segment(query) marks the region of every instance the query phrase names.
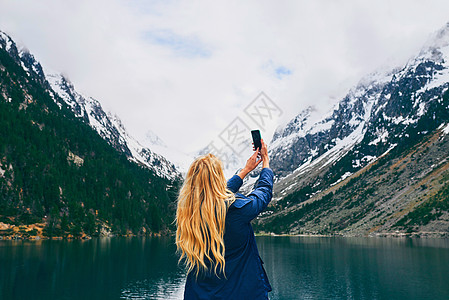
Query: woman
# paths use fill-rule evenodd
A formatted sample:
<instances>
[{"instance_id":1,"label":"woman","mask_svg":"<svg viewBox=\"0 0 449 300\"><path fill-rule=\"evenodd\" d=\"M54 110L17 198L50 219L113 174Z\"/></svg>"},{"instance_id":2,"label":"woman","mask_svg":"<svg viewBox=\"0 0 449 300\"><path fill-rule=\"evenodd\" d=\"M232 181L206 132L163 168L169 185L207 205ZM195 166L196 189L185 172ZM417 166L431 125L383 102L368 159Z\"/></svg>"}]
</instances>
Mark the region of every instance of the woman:
<instances>
[{"instance_id":1,"label":"woman","mask_svg":"<svg viewBox=\"0 0 449 300\"><path fill-rule=\"evenodd\" d=\"M176 241L177 248L181 255L180 261L184 259L188 273L184 293L184 299L268 299L268 292L272 290L259 255L252 227L250 221L266 208L272 197L273 173L269 166L269 160L266 145L262 139L262 147L256 151L247 161L246 166L229 180L226 184L221 162L218 158L211 154L199 157L191 164L184 183L179 193L176 220L177 224ZM263 167L258 180L253 191L247 196L237 193L246 175L262 162Z\"/></svg>"}]
</instances>

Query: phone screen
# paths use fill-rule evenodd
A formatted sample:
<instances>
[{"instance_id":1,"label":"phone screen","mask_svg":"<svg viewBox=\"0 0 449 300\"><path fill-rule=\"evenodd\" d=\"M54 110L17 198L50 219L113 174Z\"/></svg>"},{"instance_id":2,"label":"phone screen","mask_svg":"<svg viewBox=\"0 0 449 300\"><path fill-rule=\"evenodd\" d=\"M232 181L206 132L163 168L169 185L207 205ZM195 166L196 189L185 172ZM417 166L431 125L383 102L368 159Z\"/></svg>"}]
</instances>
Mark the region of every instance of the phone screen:
<instances>
[{"instance_id":1,"label":"phone screen","mask_svg":"<svg viewBox=\"0 0 449 300\"><path fill-rule=\"evenodd\" d=\"M261 138L260 131L258 130L252 130L251 132L255 149L259 149L260 150L262 145L261 144Z\"/></svg>"}]
</instances>

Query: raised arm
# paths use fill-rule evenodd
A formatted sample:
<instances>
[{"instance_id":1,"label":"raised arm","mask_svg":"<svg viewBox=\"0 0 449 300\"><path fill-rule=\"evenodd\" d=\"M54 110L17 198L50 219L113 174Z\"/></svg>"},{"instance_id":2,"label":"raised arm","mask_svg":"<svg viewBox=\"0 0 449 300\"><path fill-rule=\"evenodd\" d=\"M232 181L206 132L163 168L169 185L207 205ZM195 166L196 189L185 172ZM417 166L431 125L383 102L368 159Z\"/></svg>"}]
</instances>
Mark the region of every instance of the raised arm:
<instances>
[{"instance_id":1,"label":"raised arm","mask_svg":"<svg viewBox=\"0 0 449 300\"><path fill-rule=\"evenodd\" d=\"M256 150L255 151L252 156L248 159L246 164L244 168L237 174L242 180L246 177L247 174L253 170L258 166L260 162L263 162L263 168L269 168L269 159L268 155L267 146L264 141L265 140L261 139L261 143L262 145L261 149L255 149L253 145L253 150Z\"/></svg>"},{"instance_id":2,"label":"raised arm","mask_svg":"<svg viewBox=\"0 0 449 300\"><path fill-rule=\"evenodd\" d=\"M233 177L228 180L227 184L227 188L233 192L233 193L237 193L243 182L242 177L241 179L238 175L234 175Z\"/></svg>"},{"instance_id":3,"label":"raised arm","mask_svg":"<svg viewBox=\"0 0 449 300\"><path fill-rule=\"evenodd\" d=\"M242 208L242 211L246 216L247 221L250 221L259 215L268 205L272 198L273 184L273 171L269 168L263 168L260 174L260 176L253 191L246 197L252 200Z\"/></svg>"},{"instance_id":4,"label":"raised arm","mask_svg":"<svg viewBox=\"0 0 449 300\"><path fill-rule=\"evenodd\" d=\"M251 171L262 161L263 163L263 167L258 180L255 185L254 189L250 194L246 196L247 201L244 201L240 207L240 211L244 217L245 221L249 222L267 207L272 198L273 182L273 172L269 167L269 159L266 145L262 138L261 142L263 146L249 158L245 167L236 175L232 178L233 182L240 182L239 179L243 182L243 178ZM239 188L242 183L237 187Z\"/></svg>"}]
</instances>

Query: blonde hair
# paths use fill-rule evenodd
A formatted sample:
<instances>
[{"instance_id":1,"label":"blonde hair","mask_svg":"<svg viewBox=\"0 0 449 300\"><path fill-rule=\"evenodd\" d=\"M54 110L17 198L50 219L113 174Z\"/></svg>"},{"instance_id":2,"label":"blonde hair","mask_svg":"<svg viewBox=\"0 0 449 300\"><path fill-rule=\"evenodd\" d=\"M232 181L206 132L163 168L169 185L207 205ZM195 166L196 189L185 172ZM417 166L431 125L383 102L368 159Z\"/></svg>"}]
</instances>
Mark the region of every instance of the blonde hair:
<instances>
[{"instance_id":1,"label":"blonde hair","mask_svg":"<svg viewBox=\"0 0 449 300\"><path fill-rule=\"evenodd\" d=\"M223 238L225 229L225 219L228 207L235 200L235 196L227 187L227 182L223 172L222 161L210 153L206 155L198 157L190 166L185 180L180 190L178 197L176 220L177 227L176 236L177 251L181 254L179 261L180 263L184 258L188 274L196 268L196 277L199 272L208 270L206 263L210 261L210 267L214 266L214 272L218 277L217 270L224 274L225 262L225 247Z\"/></svg>"}]
</instances>

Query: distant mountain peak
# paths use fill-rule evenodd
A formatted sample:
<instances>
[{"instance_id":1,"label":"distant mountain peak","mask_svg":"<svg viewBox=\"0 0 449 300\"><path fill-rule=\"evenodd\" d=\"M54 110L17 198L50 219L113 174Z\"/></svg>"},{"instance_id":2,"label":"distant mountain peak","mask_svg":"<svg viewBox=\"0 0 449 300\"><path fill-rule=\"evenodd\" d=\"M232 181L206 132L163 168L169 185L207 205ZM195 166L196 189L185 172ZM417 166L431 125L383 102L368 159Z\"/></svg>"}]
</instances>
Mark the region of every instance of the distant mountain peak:
<instances>
[{"instance_id":1,"label":"distant mountain peak","mask_svg":"<svg viewBox=\"0 0 449 300\"><path fill-rule=\"evenodd\" d=\"M444 58L446 61L449 53L449 21L447 24L431 35L427 41L423 46L418 56L411 59L411 65L417 61L430 60L440 63L444 62Z\"/></svg>"},{"instance_id":2,"label":"distant mountain peak","mask_svg":"<svg viewBox=\"0 0 449 300\"><path fill-rule=\"evenodd\" d=\"M437 47L439 48L449 46L449 21L448 23L435 33L432 40L433 46L433 47Z\"/></svg>"},{"instance_id":3,"label":"distant mountain peak","mask_svg":"<svg viewBox=\"0 0 449 300\"><path fill-rule=\"evenodd\" d=\"M150 130L147 130L146 134L145 135L145 140L151 144L149 145L157 145L163 147L167 147L167 145L165 143L157 134Z\"/></svg>"}]
</instances>

